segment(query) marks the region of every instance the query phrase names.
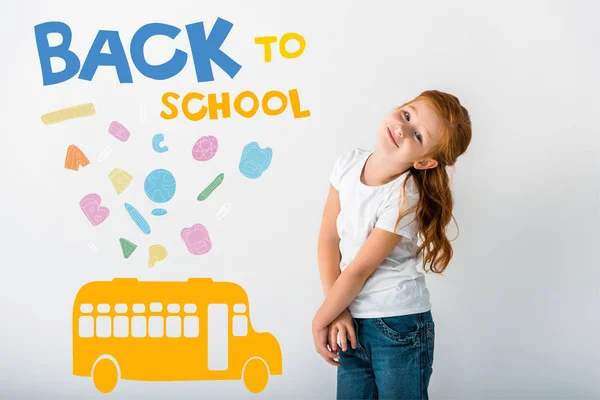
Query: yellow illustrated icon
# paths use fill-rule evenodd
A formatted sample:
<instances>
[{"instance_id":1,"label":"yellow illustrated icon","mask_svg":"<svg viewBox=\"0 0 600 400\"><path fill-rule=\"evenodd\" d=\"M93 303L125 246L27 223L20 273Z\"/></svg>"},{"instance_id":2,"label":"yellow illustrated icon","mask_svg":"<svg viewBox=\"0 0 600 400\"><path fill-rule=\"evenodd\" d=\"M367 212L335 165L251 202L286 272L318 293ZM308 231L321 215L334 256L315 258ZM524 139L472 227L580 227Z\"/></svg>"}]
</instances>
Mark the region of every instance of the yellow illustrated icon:
<instances>
[{"instance_id":1,"label":"yellow illustrated icon","mask_svg":"<svg viewBox=\"0 0 600 400\"><path fill-rule=\"evenodd\" d=\"M114 168L109 174L108 176L112 183L118 196L120 194L130 185L133 178L131 174L119 168Z\"/></svg>"},{"instance_id":2,"label":"yellow illustrated icon","mask_svg":"<svg viewBox=\"0 0 600 400\"><path fill-rule=\"evenodd\" d=\"M61 109L45 114L41 116L42 122L46 125L54 124L76 118L86 117L96 115L96 111L93 103L87 103Z\"/></svg>"},{"instance_id":3,"label":"yellow illustrated icon","mask_svg":"<svg viewBox=\"0 0 600 400\"><path fill-rule=\"evenodd\" d=\"M149 259L148 266L149 268L153 268L156 264L158 261L162 261L163 260L167 257L168 253L167 249L164 246L160 245L152 245L149 249Z\"/></svg>"},{"instance_id":4,"label":"yellow illustrated icon","mask_svg":"<svg viewBox=\"0 0 600 400\"><path fill-rule=\"evenodd\" d=\"M209 278L191 278L186 281L140 281L134 278L116 278L111 281L98 281L90 282L81 287L75 299L73 309L73 375L91 377L97 390L103 393L112 392L120 379L142 381L235 380L242 380L249 391L259 394L266 386L270 375L282 375L282 355L279 343L271 333L255 331L251 325L247 294L241 286L230 282L216 282Z\"/></svg>"}]
</instances>

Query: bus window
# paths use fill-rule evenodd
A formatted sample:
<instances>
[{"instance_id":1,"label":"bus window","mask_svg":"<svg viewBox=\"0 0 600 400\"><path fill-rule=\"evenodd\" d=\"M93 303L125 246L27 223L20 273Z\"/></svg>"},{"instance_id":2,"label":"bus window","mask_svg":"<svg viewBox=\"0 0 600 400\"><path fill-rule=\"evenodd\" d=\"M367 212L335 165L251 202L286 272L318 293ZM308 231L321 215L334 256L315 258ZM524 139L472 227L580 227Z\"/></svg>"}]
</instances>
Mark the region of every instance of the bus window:
<instances>
[{"instance_id":1,"label":"bus window","mask_svg":"<svg viewBox=\"0 0 600 400\"><path fill-rule=\"evenodd\" d=\"M190 338L199 337L199 318L196 316L184 316L184 336ZM197 312L196 304L184 304L184 312L189 314Z\"/></svg>"},{"instance_id":2,"label":"bus window","mask_svg":"<svg viewBox=\"0 0 600 400\"><path fill-rule=\"evenodd\" d=\"M145 305L143 304L134 304L132 308L134 313L143 313L145 310Z\"/></svg>"},{"instance_id":3,"label":"bus window","mask_svg":"<svg viewBox=\"0 0 600 400\"><path fill-rule=\"evenodd\" d=\"M184 319L184 336L189 338L194 337L198 337L199 335L199 318L196 316L186 316Z\"/></svg>"},{"instance_id":4,"label":"bus window","mask_svg":"<svg viewBox=\"0 0 600 400\"><path fill-rule=\"evenodd\" d=\"M115 311L118 313L126 313L127 311L127 304L116 304L115 307Z\"/></svg>"},{"instance_id":5,"label":"bus window","mask_svg":"<svg viewBox=\"0 0 600 400\"><path fill-rule=\"evenodd\" d=\"M118 316L114 317L114 336L117 337L123 338L128 336L129 332L128 321L128 317L126 316Z\"/></svg>"},{"instance_id":6,"label":"bus window","mask_svg":"<svg viewBox=\"0 0 600 400\"><path fill-rule=\"evenodd\" d=\"M166 320L166 323L167 337L180 337L181 335L181 317L177 316L168 316Z\"/></svg>"},{"instance_id":7,"label":"bus window","mask_svg":"<svg viewBox=\"0 0 600 400\"><path fill-rule=\"evenodd\" d=\"M248 328L247 317L244 315L235 315L233 318L233 335L236 336L246 336L247 334Z\"/></svg>"},{"instance_id":8,"label":"bus window","mask_svg":"<svg viewBox=\"0 0 600 400\"><path fill-rule=\"evenodd\" d=\"M244 304L235 304L234 307L234 312L237 313L244 313L246 310L246 305Z\"/></svg>"},{"instance_id":9,"label":"bus window","mask_svg":"<svg viewBox=\"0 0 600 400\"><path fill-rule=\"evenodd\" d=\"M153 312L161 312L162 310L162 304L160 303L151 303L150 306L150 311Z\"/></svg>"},{"instance_id":10,"label":"bus window","mask_svg":"<svg viewBox=\"0 0 600 400\"><path fill-rule=\"evenodd\" d=\"M93 305L91 304L82 304L81 303L80 308L81 313L91 313L93 310Z\"/></svg>"},{"instance_id":11,"label":"bus window","mask_svg":"<svg viewBox=\"0 0 600 400\"><path fill-rule=\"evenodd\" d=\"M131 333L133 337L139 337L137 338L145 337L146 335L146 317L144 316L133 316L131 320Z\"/></svg>"},{"instance_id":12,"label":"bus window","mask_svg":"<svg viewBox=\"0 0 600 400\"><path fill-rule=\"evenodd\" d=\"M163 335L164 327L163 317L161 316L150 316L148 320L148 335L155 338L164 336Z\"/></svg>"},{"instance_id":13,"label":"bus window","mask_svg":"<svg viewBox=\"0 0 600 400\"><path fill-rule=\"evenodd\" d=\"M246 315L240 314L246 312L246 304L234 304L234 313L238 313L233 317L233 336L246 336L248 329L248 323Z\"/></svg>"},{"instance_id":14,"label":"bus window","mask_svg":"<svg viewBox=\"0 0 600 400\"><path fill-rule=\"evenodd\" d=\"M196 311L196 305L194 304L185 304L184 309L185 313L195 313Z\"/></svg>"},{"instance_id":15,"label":"bus window","mask_svg":"<svg viewBox=\"0 0 600 400\"><path fill-rule=\"evenodd\" d=\"M91 316L81 316L79 319L79 336L83 338L86 338L93 337L94 331L94 318Z\"/></svg>"},{"instance_id":16,"label":"bus window","mask_svg":"<svg viewBox=\"0 0 600 400\"><path fill-rule=\"evenodd\" d=\"M98 316L96 319L96 336L99 337L105 338L106 337L110 337L111 333L111 317L109 316Z\"/></svg>"},{"instance_id":17,"label":"bus window","mask_svg":"<svg viewBox=\"0 0 600 400\"><path fill-rule=\"evenodd\" d=\"M169 315L166 319L166 337L181 337L181 317L177 315ZM167 311L172 314L177 314L180 310L179 304L168 304Z\"/></svg>"},{"instance_id":18,"label":"bus window","mask_svg":"<svg viewBox=\"0 0 600 400\"><path fill-rule=\"evenodd\" d=\"M108 313L110 310L110 305L108 304L98 304L97 307L97 311L100 313Z\"/></svg>"}]
</instances>

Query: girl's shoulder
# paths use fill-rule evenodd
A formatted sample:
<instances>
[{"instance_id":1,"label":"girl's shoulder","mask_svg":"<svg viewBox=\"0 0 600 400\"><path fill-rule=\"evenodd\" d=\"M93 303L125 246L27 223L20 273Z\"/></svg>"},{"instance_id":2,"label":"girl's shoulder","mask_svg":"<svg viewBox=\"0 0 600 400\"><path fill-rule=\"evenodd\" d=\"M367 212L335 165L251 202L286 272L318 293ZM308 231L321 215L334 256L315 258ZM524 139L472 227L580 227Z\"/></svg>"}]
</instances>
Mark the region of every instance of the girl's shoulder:
<instances>
[{"instance_id":1,"label":"girl's shoulder","mask_svg":"<svg viewBox=\"0 0 600 400\"><path fill-rule=\"evenodd\" d=\"M342 153L338 156L330 175L330 181L335 188L339 190L342 179L345 175L359 164L371 151L360 148L353 148Z\"/></svg>"},{"instance_id":2,"label":"girl's shoulder","mask_svg":"<svg viewBox=\"0 0 600 400\"><path fill-rule=\"evenodd\" d=\"M368 149L358 148L354 148L341 153L338 157L336 161L337 166L343 168L351 165L355 163L368 156L373 151Z\"/></svg>"},{"instance_id":3,"label":"girl's shoulder","mask_svg":"<svg viewBox=\"0 0 600 400\"><path fill-rule=\"evenodd\" d=\"M399 177L385 186L382 191L382 195L386 204L397 204L402 201L402 198L406 198L410 204L415 204L419 201L420 193L416 184L414 176L411 176L407 171Z\"/></svg>"}]
</instances>

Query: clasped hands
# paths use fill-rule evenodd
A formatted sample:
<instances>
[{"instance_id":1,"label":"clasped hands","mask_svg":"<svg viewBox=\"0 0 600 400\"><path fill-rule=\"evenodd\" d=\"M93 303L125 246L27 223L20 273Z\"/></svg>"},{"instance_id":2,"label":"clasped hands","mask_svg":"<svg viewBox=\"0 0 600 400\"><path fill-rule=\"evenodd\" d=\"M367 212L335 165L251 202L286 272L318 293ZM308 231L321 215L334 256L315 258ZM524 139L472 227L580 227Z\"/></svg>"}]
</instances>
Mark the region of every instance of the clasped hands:
<instances>
[{"instance_id":1,"label":"clasped hands","mask_svg":"<svg viewBox=\"0 0 600 400\"><path fill-rule=\"evenodd\" d=\"M316 350L324 359L328 363L335 366L342 365L334 359L339 358L338 350L341 346L342 351L346 351L348 344L348 338L353 349L357 348L357 340L352 317L347 307L332 323L327 326L320 326L313 321L312 332ZM337 342L337 338L338 332L340 337L340 346Z\"/></svg>"}]
</instances>

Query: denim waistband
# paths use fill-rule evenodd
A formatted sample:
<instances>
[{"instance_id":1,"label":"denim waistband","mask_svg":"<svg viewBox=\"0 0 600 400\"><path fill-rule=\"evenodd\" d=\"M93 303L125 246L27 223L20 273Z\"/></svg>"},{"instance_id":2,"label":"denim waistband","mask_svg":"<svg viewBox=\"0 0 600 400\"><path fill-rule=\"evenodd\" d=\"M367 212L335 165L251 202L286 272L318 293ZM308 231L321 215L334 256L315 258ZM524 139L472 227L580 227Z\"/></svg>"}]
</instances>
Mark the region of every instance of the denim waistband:
<instances>
[{"instance_id":1,"label":"denim waistband","mask_svg":"<svg viewBox=\"0 0 600 400\"><path fill-rule=\"evenodd\" d=\"M357 318L353 317L357 322L369 320L374 320L382 318L398 318L410 320L415 320L421 322L433 322L433 316L431 310L419 313L402 315L396 316L378 317L364 318Z\"/></svg>"}]
</instances>

